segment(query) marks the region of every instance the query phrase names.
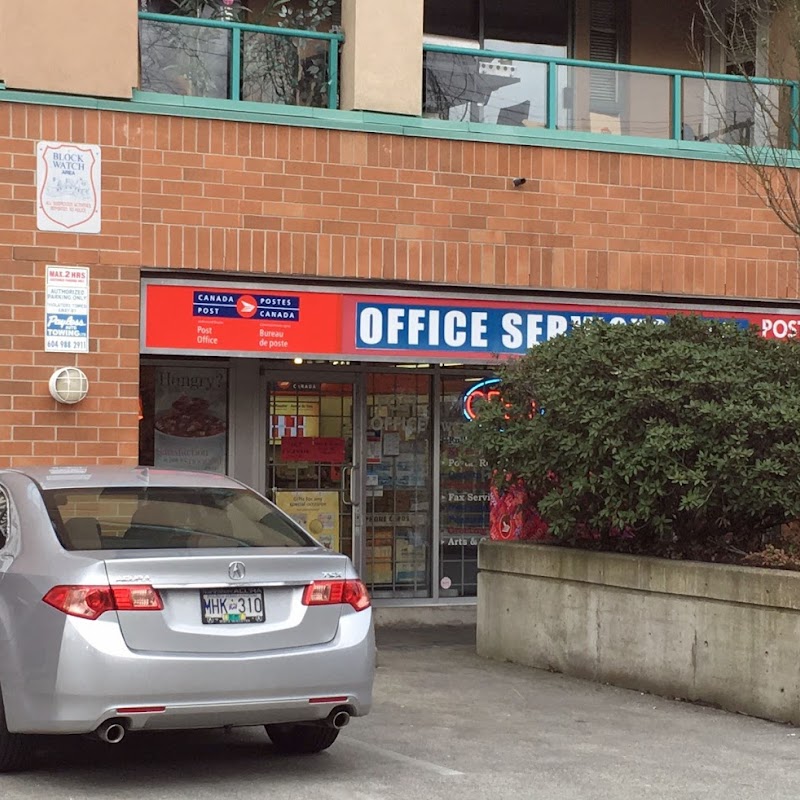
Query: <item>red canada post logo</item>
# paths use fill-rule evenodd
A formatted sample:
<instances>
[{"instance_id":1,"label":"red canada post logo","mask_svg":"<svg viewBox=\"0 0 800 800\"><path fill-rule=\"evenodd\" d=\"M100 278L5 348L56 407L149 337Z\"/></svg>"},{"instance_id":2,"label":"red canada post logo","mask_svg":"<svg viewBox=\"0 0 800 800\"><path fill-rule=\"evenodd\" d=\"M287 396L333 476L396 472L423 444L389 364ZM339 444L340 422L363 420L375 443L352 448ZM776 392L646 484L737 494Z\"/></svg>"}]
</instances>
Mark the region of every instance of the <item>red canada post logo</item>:
<instances>
[{"instance_id":1,"label":"red canada post logo","mask_svg":"<svg viewBox=\"0 0 800 800\"><path fill-rule=\"evenodd\" d=\"M100 231L101 221L100 170L100 146L45 142L39 142L37 148L37 225L40 230L96 233Z\"/></svg>"},{"instance_id":2,"label":"red canada post logo","mask_svg":"<svg viewBox=\"0 0 800 800\"><path fill-rule=\"evenodd\" d=\"M258 307L257 301L250 295L241 295L236 302L236 308L237 312L240 317L249 318L256 314Z\"/></svg>"}]
</instances>

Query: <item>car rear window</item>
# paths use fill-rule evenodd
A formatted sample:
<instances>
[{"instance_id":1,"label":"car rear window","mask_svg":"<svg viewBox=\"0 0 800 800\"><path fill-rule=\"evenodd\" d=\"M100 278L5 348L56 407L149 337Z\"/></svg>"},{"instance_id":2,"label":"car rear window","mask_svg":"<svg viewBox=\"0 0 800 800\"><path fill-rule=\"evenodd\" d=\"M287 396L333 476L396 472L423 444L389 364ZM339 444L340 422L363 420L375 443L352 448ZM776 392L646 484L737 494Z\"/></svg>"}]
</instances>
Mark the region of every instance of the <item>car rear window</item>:
<instances>
[{"instance_id":1,"label":"car rear window","mask_svg":"<svg viewBox=\"0 0 800 800\"><path fill-rule=\"evenodd\" d=\"M250 547L284 547L315 546L313 539L274 506L247 489L162 487L137 488L109 487L48 490L42 491L55 531L63 547L72 551L107 549L175 549Z\"/></svg>"}]
</instances>

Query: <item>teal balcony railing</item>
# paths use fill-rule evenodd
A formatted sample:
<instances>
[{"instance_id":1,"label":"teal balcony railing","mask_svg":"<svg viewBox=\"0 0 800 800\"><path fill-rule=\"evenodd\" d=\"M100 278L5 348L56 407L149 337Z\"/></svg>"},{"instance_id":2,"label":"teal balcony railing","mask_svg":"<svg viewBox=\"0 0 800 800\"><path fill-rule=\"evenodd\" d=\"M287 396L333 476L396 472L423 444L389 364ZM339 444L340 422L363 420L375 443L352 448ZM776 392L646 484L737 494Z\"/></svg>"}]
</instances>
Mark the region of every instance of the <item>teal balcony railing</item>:
<instances>
[{"instance_id":1,"label":"teal balcony railing","mask_svg":"<svg viewBox=\"0 0 800 800\"><path fill-rule=\"evenodd\" d=\"M342 34L269 27L235 22L156 14L139 13L140 37L140 91L206 98L328 108L338 108L339 52Z\"/></svg>"},{"instance_id":2,"label":"teal balcony railing","mask_svg":"<svg viewBox=\"0 0 800 800\"><path fill-rule=\"evenodd\" d=\"M800 82L575 60L563 58L428 44L424 48L424 115L445 120L611 135L726 144L797 148L800 119Z\"/></svg>"}]
</instances>

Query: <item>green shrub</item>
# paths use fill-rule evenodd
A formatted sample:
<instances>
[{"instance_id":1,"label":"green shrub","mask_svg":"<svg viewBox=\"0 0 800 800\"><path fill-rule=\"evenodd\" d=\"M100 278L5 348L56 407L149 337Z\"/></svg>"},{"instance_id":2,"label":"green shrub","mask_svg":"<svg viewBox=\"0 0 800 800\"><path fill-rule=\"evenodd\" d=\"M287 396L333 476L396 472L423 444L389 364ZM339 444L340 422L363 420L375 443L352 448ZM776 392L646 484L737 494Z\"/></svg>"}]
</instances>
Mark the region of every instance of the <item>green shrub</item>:
<instances>
[{"instance_id":1,"label":"green shrub","mask_svg":"<svg viewBox=\"0 0 800 800\"><path fill-rule=\"evenodd\" d=\"M613 325L600 321L587 322L570 333L534 347L526 356L501 368L502 401L484 404L468 432L469 441L492 466L499 482L523 479L553 535L564 542L658 555L716 560L727 554L763 550L771 530L800 516L800 343L767 341L753 328L681 314L665 325L650 321L629 325Z\"/></svg>"}]
</instances>

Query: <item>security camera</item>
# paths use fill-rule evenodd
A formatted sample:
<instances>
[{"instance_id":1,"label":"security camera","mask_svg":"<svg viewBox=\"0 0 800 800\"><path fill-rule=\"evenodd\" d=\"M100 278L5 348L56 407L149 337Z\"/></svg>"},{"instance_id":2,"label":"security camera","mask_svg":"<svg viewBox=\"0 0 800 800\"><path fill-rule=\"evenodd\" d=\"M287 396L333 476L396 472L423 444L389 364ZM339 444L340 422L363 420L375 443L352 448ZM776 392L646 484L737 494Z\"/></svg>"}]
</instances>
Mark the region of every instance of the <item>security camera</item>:
<instances>
[{"instance_id":1,"label":"security camera","mask_svg":"<svg viewBox=\"0 0 800 800\"><path fill-rule=\"evenodd\" d=\"M513 183L514 187L518 188L526 183L526 178L520 177L513 179Z\"/></svg>"}]
</instances>

